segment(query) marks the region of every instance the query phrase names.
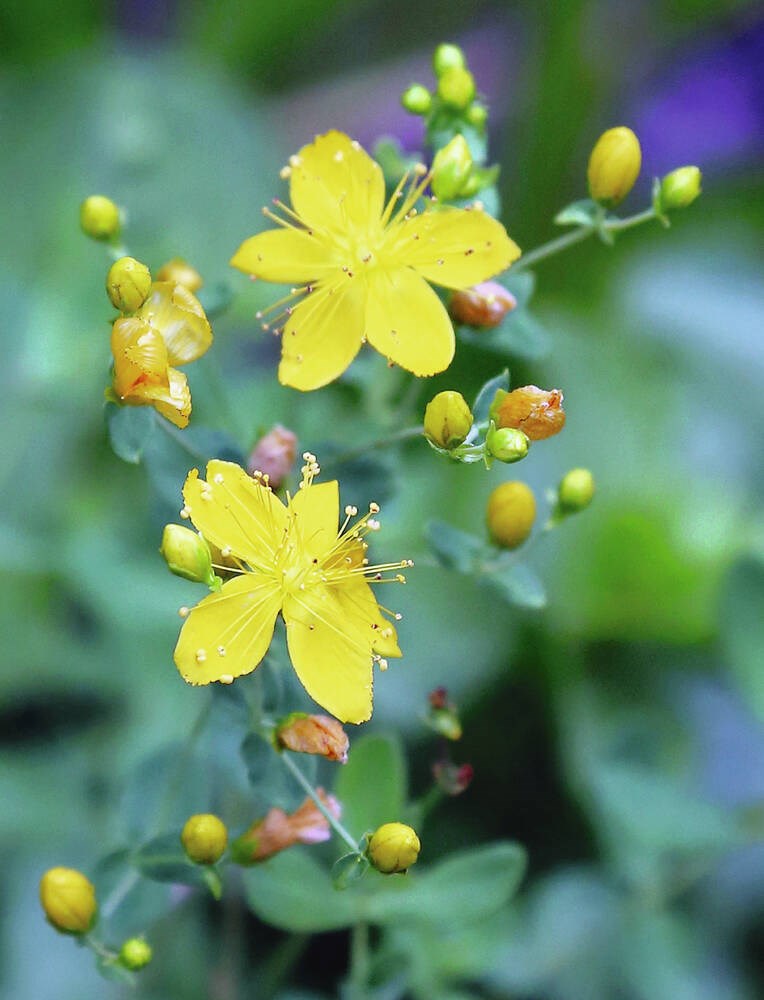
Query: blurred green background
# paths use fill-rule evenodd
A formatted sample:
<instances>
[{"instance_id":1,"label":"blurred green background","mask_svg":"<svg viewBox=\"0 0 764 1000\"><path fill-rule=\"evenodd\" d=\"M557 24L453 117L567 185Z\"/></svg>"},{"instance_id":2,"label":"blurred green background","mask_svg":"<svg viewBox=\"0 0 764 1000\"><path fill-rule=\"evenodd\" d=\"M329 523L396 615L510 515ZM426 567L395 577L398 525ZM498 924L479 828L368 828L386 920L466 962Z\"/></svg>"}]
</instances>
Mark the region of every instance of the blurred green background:
<instances>
[{"instance_id":1,"label":"blurred green background","mask_svg":"<svg viewBox=\"0 0 764 1000\"><path fill-rule=\"evenodd\" d=\"M398 945L406 963L423 956L416 996L465 997L571 1000L750 1000L764 991L764 468L760 435L764 424L761 247L764 22L755 3L690 0L471 3L296 0L280 3L64 3L52 15L46 3L12 0L0 10L1 218L2 440L0 738L0 992L11 1000L127 996L126 989L100 980L89 956L46 926L37 901L37 879L54 863L91 870L95 859L129 841L131 816L151 809L148 755L189 733L201 694L183 685L171 661L179 605L197 599L190 585L169 577L157 550L163 521L176 516L183 456L160 479L114 458L104 434L102 393L109 374L105 253L78 230L78 203L90 193L106 193L128 209L130 251L154 267L175 254L193 261L211 286L230 281L236 302L217 323L214 354L189 370L196 422L228 433L243 452L276 420L295 428L302 446L317 450L331 427L343 449L375 437L375 399L367 381L350 379L306 399L274 383L277 344L254 321L264 293L229 274L227 261L242 239L261 229L260 206L282 189L276 173L290 152L329 126L344 129L370 147L379 134L398 134L407 149L423 148L419 122L398 110L398 93L416 79L431 85L429 54L444 38L462 44L492 108L491 153L501 164L505 224L524 249L553 237L553 212L583 192L587 151L604 128L629 123L643 139L644 173L625 208L644 207L652 177L689 162L704 170L704 196L665 233L656 224L622 236L615 251L591 241L539 267L536 309L553 337L550 357L534 362L464 347L446 376L422 385L417 411L438 388L460 388L468 398L506 363L516 384L558 385L566 393L567 427L515 470L449 465L420 443L408 446L376 477L390 497L381 538L383 553L421 557L400 602L404 656L376 684L375 730L404 732L413 791L425 792L436 749L420 721L429 689L444 683L464 711L465 735L456 755L476 768L470 791L439 806L421 832L429 861L452 849L504 837L526 844L531 870L518 900L488 927L466 928L444 949L425 936ZM235 899L220 909L174 893L169 914L150 933L158 958L142 977L137 995L149 998L327 997L345 969L347 939L341 931L296 943L303 956L280 990L271 957L289 953L290 938L257 922ZM528 558L549 592L545 611L514 611L465 577L432 567L423 536L423 514L481 535L485 497L502 478L524 478L542 496L568 468L590 466L599 484L594 507L539 542ZM172 816L219 807L223 780L205 771Z\"/></svg>"}]
</instances>

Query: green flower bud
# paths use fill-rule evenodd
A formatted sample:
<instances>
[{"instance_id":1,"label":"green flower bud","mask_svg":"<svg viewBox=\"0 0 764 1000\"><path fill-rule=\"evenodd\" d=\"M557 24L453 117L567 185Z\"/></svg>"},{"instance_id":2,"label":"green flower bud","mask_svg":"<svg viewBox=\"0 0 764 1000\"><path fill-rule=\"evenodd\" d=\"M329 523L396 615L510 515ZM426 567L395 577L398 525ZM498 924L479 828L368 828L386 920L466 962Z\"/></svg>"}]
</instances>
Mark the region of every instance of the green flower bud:
<instances>
[{"instance_id":1,"label":"green flower bud","mask_svg":"<svg viewBox=\"0 0 764 1000\"><path fill-rule=\"evenodd\" d=\"M686 208L700 195L702 175L698 167L694 166L684 166L669 173L662 179L658 198L659 208L662 213L667 213L673 210Z\"/></svg>"},{"instance_id":2,"label":"green flower bud","mask_svg":"<svg viewBox=\"0 0 764 1000\"><path fill-rule=\"evenodd\" d=\"M451 450L461 444L466 438L473 424L473 417L470 409L463 396L455 391L444 391L437 394L427 405L424 417L424 434L437 447Z\"/></svg>"},{"instance_id":3,"label":"green flower bud","mask_svg":"<svg viewBox=\"0 0 764 1000\"><path fill-rule=\"evenodd\" d=\"M184 825L181 835L181 841L185 851L190 860L197 864L206 865L215 864L225 852L228 841L228 832L224 823L216 816L212 814L198 814L189 818Z\"/></svg>"},{"instance_id":4,"label":"green flower bud","mask_svg":"<svg viewBox=\"0 0 764 1000\"><path fill-rule=\"evenodd\" d=\"M141 937L127 939L122 945L118 957L119 964L132 971L137 971L145 967L151 961L153 953L151 946Z\"/></svg>"},{"instance_id":5,"label":"green flower bud","mask_svg":"<svg viewBox=\"0 0 764 1000\"><path fill-rule=\"evenodd\" d=\"M482 131L486 125L488 117L488 110L485 105L478 103L473 103L469 108L466 115L468 123L477 129Z\"/></svg>"},{"instance_id":6,"label":"green flower bud","mask_svg":"<svg viewBox=\"0 0 764 1000\"><path fill-rule=\"evenodd\" d=\"M558 505L561 512L566 513L573 513L585 509L592 501L595 491L595 483L592 474L588 469L577 468L569 471L560 482L558 489Z\"/></svg>"},{"instance_id":7,"label":"green flower bud","mask_svg":"<svg viewBox=\"0 0 764 1000\"><path fill-rule=\"evenodd\" d=\"M588 166L588 181L591 198L607 206L613 206L619 203L631 190L639 174L641 166L641 148L637 137L631 129L622 126L609 129L600 136L592 151Z\"/></svg>"},{"instance_id":8,"label":"green flower bud","mask_svg":"<svg viewBox=\"0 0 764 1000\"><path fill-rule=\"evenodd\" d=\"M401 99L401 103L405 110L417 115L425 115L429 112L432 102L432 96L429 90L424 86L420 84L413 84L403 92Z\"/></svg>"},{"instance_id":9,"label":"green flower bud","mask_svg":"<svg viewBox=\"0 0 764 1000\"><path fill-rule=\"evenodd\" d=\"M433 68L436 76L439 77L448 70L452 68L457 68L461 69L466 68L466 61L465 56L461 48L455 44L447 43L442 43L436 47L433 58Z\"/></svg>"},{"instance_id":10,"label":"green flower bud","mask_svg":"<svg viewBox=\"0 0 764 1000\"><path fill-rule=\"evenodd\" d=\"M475 84L474 77L466 68L453 67L444 71L438 81L437 93L444 103L460 110L466 109L472 101L475 95Z\"/></svg>"},{"instance_id":11,"label":"green flower bud","mask_svg":"<svg viewBox=\"0 0 764 1000\"><path fill-rule=\"evenodd\" d=\"M516 428L497 428L492 423L486 436L486 446L489 454L499 461L509 464L519 461L527 456L529 447L529 440L523 431Z\"/></svg>"},{"instance_id":12,"label":"green flower bud","mask_svg":"<svg viewBox=\"0 0 764 1000\"><path fill-rule=\"evenodd\" d=\"M460 196L462 189L472 170L473 162L469 147L463 135L457 134L449 143L440 149L435 156L432 165L432 189L438 200L452 200Z\"/></svg>"},{"instance_id":13,"label":"green flower bud","mask_svg":"<svg viewBox=\"0 0 764 1000\"><path fill-rule=\"evenodd\" d=\"M96 920L97 906L94 886L80 871L64 867L55 867L44 873L39 886L40 900L48 921L60 932L74 934L83 934L90 930Z\"/></svg>"},{"instance_id":14,"label":"green flower bud","mask_svg":"<svg viewBox=\"0 0 764 1000\"><path fill-rule=\"evenodd\" d=\"M416 833L410 826L397 822L382 824L370 838L367 850L367 856L371 864L381 873L388 874L404 872L416 862L421 849L420 841Z\"/></svg>"},{"instance_id":15,"label":"green flower bud","mask_svg":"<svg viewBox=\"0 0 764 1000\"><path fill-rule=\"evenodd\" d=\"M152 279L148 267L132 257L126 256L116 260L109 270L106 281L106 290L112 305L122 313L134 313L144 304L151 290Z\"/></svg>"},{"instance_id":16,"label":"green flower bud","mask_svg":"<svg viewBox=\"0 0 764 1000\"><path fill-rule=\"evenodd\" d=\"M164 529L160 551L171 572L193 582L204 583L208 586L215 587L216 578L212 568L212 561L209 546L204 538L191 529L175 524L167 524Z\"/></svg>"},{"instance_id":17,"label":"green flower bud","mask_svg":"<svg viewBox=\"0 0 764 1000\"><path fill-rule=\"evenodd\" d=\"M93 195L84 200L80 207L80 225L85 234L95 240L104 241L112 240L118 236L120 231L120 211L117 205L107 197L99 195Z\"/></svg>"},{"instance_id":18,"label":"green flower bud","mask_svg":"<svg viewBox=\"0 0 764 1000\"><path fill-rule=\"evenodd\" d=\"M536 515L535 498L530 488L524 482L515 481L502 483L491 492L487 506L487 524L489 532L495 543L501 547L511 549L519 547L530 535Z\"/></svg>"}]
</instances>

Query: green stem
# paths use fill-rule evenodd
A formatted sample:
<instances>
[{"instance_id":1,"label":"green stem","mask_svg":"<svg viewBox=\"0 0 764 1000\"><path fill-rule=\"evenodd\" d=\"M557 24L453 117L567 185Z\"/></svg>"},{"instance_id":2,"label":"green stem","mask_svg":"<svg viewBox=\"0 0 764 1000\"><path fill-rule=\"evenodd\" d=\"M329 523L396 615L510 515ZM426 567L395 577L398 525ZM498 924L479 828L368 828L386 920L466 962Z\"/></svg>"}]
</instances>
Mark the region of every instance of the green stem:
<instances>
[{"instance_id":1,"label":"green stem","mask_svg":"<svg viewBox=\"0 0 764 1000\"><path fill-rule=\"evenodd\" d=\"M423 436L424 430L423 425L419 425L398 431L352 449L347 450L329 458L325 464L329 467L343 463L364 455L370 451L377 450L399 442Z\"/></svg>"},{"instance_id":2,"label":"green stem","mask_svg":"<svg viewBox=\"0 0 764 1000\"><path fill-rule=\"evenodd\" d=\"M366 1000L369 977L369 926L365 921L359 920L353 927L351 933L350 977L351 996L352 1000Z\"/></svg>"},{"instance_id":3,"label":"green stem","mask_svg":"<svg viewBox=\"0 0 764 1000\"><path fill-rule=\"evenodd\" d=\"M182 786L195 746L205 727L212 710L214 696L212 692L200 710L179 757L174 771L165 790L155 823L154 828L162 830L169 820L175 800Z\"/></svg>"},{"instance_id":4,"label":"green stem","mask_svg":"<svg viewBox=\"0 0 764 1000\"><path fill-rule=\"evenodd\" d=\"M101 915L104 919L108 919L114 914L128 894L140 879L140 875L137 869L132 868L127 871L114 888L100 907Z\"/></svg>"},{"instance_id":5,"label":"green stem","mask_svg":"<svg viewBox=\"0 0 764 1000\"><path fill-rule=\"evenodd\" d=\"M353 853L358 853L358 842L332 814L323 803L315 790L291 757L288 751L283 751L278 754L287 768L306 793L312 800L333 829L345 842Z\"/></svg>"},{"instance_id":6,"label":"green stem","mask_svg":"<svg viewBox=\"0 0 764 1000\"><path fill-rule=\"evenodd\" d=\"M114 962L118 957L117 953L108 948L91 933L87 933L82 937L82 941L96 954L105 961Z\"/></svg>"},{"instance_id":7,"label":"green stem","mask_svg":"<svg viewBox=\"0 0 764 1000\"><path fill-rule=\"evenodd\" d=\"M605 220L598 226L581 226L524 254L513 268L514 273L528 268L588 238L601 230L608 233L620 232L637 226L656 217L654 208L650 207L644 211L623 219L615 219Z\"/></svg>"}]
</instances>

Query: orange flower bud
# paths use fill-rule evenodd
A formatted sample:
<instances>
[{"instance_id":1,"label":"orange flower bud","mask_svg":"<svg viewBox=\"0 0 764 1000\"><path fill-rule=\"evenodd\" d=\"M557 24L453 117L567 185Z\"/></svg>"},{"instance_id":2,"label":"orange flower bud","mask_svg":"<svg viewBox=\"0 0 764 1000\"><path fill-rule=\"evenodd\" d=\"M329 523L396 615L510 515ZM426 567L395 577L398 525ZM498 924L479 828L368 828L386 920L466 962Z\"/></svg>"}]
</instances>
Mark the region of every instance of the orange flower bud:
<instances>
[{"instance_id":1,"label":"orange flower bud","mask_svg":"<svg viewBox=\"0 0 764 1000\"><path fill-rule=\"evenodd\" d=\"M272 808L263 819L257 821L231 845L231 856L236 863L244 865L258 863L297 843L312 844L328 840L331 834L328 821L311 798L306 798L300 807L291 815L279 808ZM334 818L339 818L341 811L339 803L334 797L325 793L323 789L317 788L318 797Z\"/></svg>"},{"instance_id":2,"label":"orange flower bud","mask_svg":"<svg viewBox=\"0 0 764 1000\"><path fill-rule=\"evenodd\" d=\"M495 328L517 304L515 297L499 283L494 281L486 281L473 287L454 292L450 299L449 310L455 322L486 329Z\"/></svg>"},{"instance_id":3,"label":"orange flower bud","mask_svg":"<svg viewBox=\"0 0 764 1000\"><path fill-rule=\"evenodd\" d=\"M156 275L156 280L160 282L169 282L175 285L182 285L191 293L198 291L204 284L202 277L194 267L181 258L174 258L162 265Z\"/></svg>"},{"instance_id":4,"label":"orange flower bud","mask_svg":"<svg viewBox=\"0 0 764 1000\"><path fill-rule=\"evenodd\" d=\"M342 726L336 719L322 715L309 715L305 713L296 712L289 715L277 725L275 734L277 742L281 747L297 752L318 755L343 763L347 761L349 740Z\"/></svg>"},{"instance_id":5,"label":"orange flower bud","mask_svg":"<svg viewBox=\"0 0 764 1000\"><path fill-rule=\"evenodd\" d=\"M292 431L277 423L273 428L258 441L248 459L247 466L250 476L257 472L268 476L270 486L275 489L279 488L290 473L294 464L297 448L297 437Z\"/></svg>"},{"instance_id":6,"label":"orange flower bud","mask_svg":"<svg viewBox=\"0 0 764 1000\"><path fill-rule=\"evenodd\" d=\"M557 389L547 391L531 385L513 390L504 397L497 411L498 426L516 428L522 430L530 440L540 440L553 436L561 431L565 423L566 415L562 406L563 394Z\"/></svg>"}]
</instances>

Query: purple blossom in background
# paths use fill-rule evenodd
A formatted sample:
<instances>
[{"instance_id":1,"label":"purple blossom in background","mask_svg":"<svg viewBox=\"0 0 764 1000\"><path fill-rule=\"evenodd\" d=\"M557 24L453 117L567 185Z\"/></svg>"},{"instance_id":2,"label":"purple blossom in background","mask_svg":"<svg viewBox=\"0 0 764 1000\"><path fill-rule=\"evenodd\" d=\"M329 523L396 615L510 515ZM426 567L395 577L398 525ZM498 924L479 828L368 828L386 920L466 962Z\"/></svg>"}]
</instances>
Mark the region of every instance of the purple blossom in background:
<instances>
[{"instance_id":1,"label":"purple blossom in background","mask_svg":"<svg viewBox=\"0 0 764 1000\"><path fill-rule=\"evenodd\" d=\"M733 40L713 39L691 56L676 58L672 71L656 81L653 92L640 95L630 116L644 148L646 172L659 176L682 164L695 163L705 170L751 162L761 154L764 142L764 21Z\"/></svg>"}]
</instances>

